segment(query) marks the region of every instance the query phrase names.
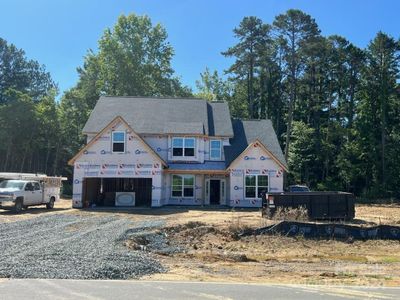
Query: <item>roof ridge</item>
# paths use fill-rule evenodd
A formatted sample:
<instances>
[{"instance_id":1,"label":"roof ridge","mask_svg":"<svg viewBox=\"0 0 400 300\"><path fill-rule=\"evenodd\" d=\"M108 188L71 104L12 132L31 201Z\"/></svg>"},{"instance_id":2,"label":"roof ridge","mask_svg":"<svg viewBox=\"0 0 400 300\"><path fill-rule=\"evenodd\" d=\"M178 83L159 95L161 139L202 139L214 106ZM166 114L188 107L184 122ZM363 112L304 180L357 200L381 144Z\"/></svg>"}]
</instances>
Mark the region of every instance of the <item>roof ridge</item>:
<instances>
[{"instance_id":1,"label":"roof ridge","mask_svg":"<svg viewBox=\"0 0 400 300\"><path fill-rule=\"evenodd\" d=\"M207 102L209 102L205 99L194 97L181 97L163 96L120 96L106 95L102 95L99 97L110 98L130 98L139 99L141 98L158 100L159 99L181 100L199 100Z\"/></svg>"}]
</instances>

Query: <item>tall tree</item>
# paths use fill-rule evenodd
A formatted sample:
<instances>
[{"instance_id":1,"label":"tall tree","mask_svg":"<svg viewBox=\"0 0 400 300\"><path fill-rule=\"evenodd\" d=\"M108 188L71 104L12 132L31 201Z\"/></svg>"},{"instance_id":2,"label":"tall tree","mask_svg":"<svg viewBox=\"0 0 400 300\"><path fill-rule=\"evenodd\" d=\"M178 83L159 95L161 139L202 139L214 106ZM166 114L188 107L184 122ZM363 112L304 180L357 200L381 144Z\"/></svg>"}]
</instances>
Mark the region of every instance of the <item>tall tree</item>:
<instances>
[{"instance_id":1,"label":"tall tree","mask_svg":"<svg viewBox=\"0 0 400 300\"><path fill-rule=\"evenodd\" d=\"M255 103L255 70L257 62L257 48L262 44L264 44L264 40L268 37L270 26L265 24L259 18L253 17L245 17L240 23L238 27L233 30L235 37L239 39L239 41L235 46L231 47L226 51L221 53L227 57L235 57L236 59L235 63L226 72L235 74L236 78L241 80L245 79L247 86L247 102L248 114L250 118L254 118L258 117L258 103Z\"/></svg>"},{"instance_id":2,"label":"tall tree","mask_svg":"<svg viewBox=\"0 0 400 300\"><path fill-rule=\"evenodd\" d=\"M279 44L279 40L274 40L271 36L263 39L262 43L257 48L257 52L258 58L257 63L259 76L260 114L259 116L261 119L266 118L271 119L279 136L283 133L284 120L282 118L284 106L284 86L283 88L284 75L282 71L283 55L283 51Z\"/></svg>"},{"instance_id":3,"label":"tall tree","mask_svg":"<svg viewBox=\"0 0 400 300\"><path fill-rule=\"evenodd\" d=\"M60 119L63 143L67 145L59 152L60 163L65 163L86 143L81 131L91 111L94 107L100 95L104 94L122 96L188 96L192 94L190 89L182 85L179 78L175 76L171 64L174 50L167 40L167 31L159 24L153 25L149 17L132 14L120 16L113 28L107 28L98 43L98 51L89 50L84 60L83 66L78 69L79 79L75 87L65 92L60 101L59 115ZM66 172L72 172L68 168Z\"/></svg>"},{"instance_id":4,"label":"tall tree","mask_svg":"<svg viewBox=\"0 0 400 300\"><path fill-rule=\"evenodd\" d=\"M387 144L390 138L389 134L397 123L398 119L395 112L400 104L398 97L397 82L399 78L400 56L400 44L391 37L381 32L379 32L369 45L366 51L366 63L362 73L362 86L359 94L360 100L359 113L359 131L363 154L369 161L365 161L366 167L365 172L366 182L370 182L371 178L373 184L380 183L381 189L386 190L387 186Z\"/></svg>"},{"instance_id":5,"label":"tall tree","mask_svg":"<svg viewBox=\"0 0 400 300\"><path fill-rule=\"evenodd\" d=\"M301 121L294 121L293 126L292 136L293 144L289 152L288 162L292 175L296 183L305 183L310 184L310 170L315 160L315 156L314 145L312 144L314 132L314 129L309 126Z\"/></svg>"},{"instance_id":6,"label":"tall tree","mask_svg":"<svg viewBox=\"0 0 400 300\"><path fill-rule=\"evenodd\" d=\"M27 58L24 51L0 38L0 136L2 143L0 143L0 170L5 171L47 172L47 165L54 165L54 160L51 154L51 146L55 138L58 126L57 105L55 101L56 85L45 68L35 61Z\"/></svg>"},{"instance_id":7,"label":"tall tree","mask_svg":"<svg viewBox=\"0 0 400 300\"><path fill-rule=\"evenodd\" d=\"M99 41L99 50L96 58L91 57L95 54L90 53L86 62L86 69L81 70L81 74L89 77L93 76L89 72L93 70L99 93L115 95L123 95L162 96L185 95L189 92L184 87L183 89L178 79L174 76L174 72L171 66L171 62L174 52L172 47L167 41L167 31L159 24L153 25L149 17L131 14L127 16L121 15L112 29L106 29L103 35ZM93 67L91 64L97 64L99 65Z\"/></svg>"},{"instance_id":8,"label":"tall tree","mask_svg":"<svg viewBox=\"0 0 400 300\"><path fill-rule=\"evenodd\" d=\"M35 111L35 104L32 97L19 91L8 89L5 95L9 103L0 107L0 125L4 136L3 145L5 151L2 168L5 171L16 171L20 172L28 170L26 165L27 159L33 148L33 141L37 134L38 122Z\"/></svg>"},{"instance_id":9,"label":"tall tree","mask_svg":"<svg viewBox=\"0 0 400 300\"><path fill-rule=\"evenodd\" d=\"M11 89L15 91L18 91L32 97L33 101L37 101L51 90L57 87L51 78L49 73L46 71L44 66L42 66L36 61L26 58L25 53L22 49L18 49L12 44L8 44L6 40L0 38L0 105L9 103L10 99L7 95L7 91Z\"/></svg>"},{"instance_id":10,"label":"tall tree","mask_svg":"<svg viewBox=\"0 0 400 300\"><path fill-rule=\"evenodd\" d=\"M289 151L291 131L293 116L298 90L298 79L304 68L304 57L303 50L306 45L313 42L313 41L319 34L319 29L314 19L310 16L299 10L290 9L284 14L278 15L273 22L274 29L279 36L280 42L284 51L285 71L289 84L289 100L287 118L287 124L285 150L285 157L287 160Z\"/></svg>"}]
</instances>

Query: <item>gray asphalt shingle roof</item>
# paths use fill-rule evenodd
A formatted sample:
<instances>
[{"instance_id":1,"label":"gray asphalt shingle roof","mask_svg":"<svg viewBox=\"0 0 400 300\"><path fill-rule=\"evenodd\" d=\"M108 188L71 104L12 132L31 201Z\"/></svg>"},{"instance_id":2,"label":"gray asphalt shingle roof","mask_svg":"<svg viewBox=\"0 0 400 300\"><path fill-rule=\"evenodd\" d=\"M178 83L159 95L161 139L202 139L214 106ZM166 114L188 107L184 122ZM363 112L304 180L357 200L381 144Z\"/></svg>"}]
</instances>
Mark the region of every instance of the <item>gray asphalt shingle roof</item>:
<instances>
[{"instance_id":1,"label":"gray asphalt shingle roof","mask_svg":"<svg viewBox=\"0 0 400 300\"><path fill-rule=\"evenodd\" d=\"M168 134L194 134L203 135L204 133L204 126L202 122L167 122L165 125L163 133Z\"/></svg>"},{"instance_id":2,"label":"gray asphalt shingle roof","mask_svg":"<svg viewBox=\"0 0 400 300\"><path fill-rule=\"evenodd\" d=\"M83 129L83 133L96 133L100 131L110 123L117 116L121 116L138 134L159 134L163 133L180 134L201 134L215 136L233 136L233 132L230 120L230 115L228 106L226 102L215 102L211 103L201 99L166 98L134 97L121 97L101 96L91 114Z\"/></svg>"},{"instance_id":3,"label":"gray asphalt shingle roof","mask_svg":"<svg viewBox=\"0 0 400 300\"><path fill-rule=\"evenodd\" d=\"M232 124L235 137L230 140L230 146L225 146L224 150L227 168L234 159L235 159L253 142L257 139L272 153L279 162L287 168L287 164L272 124L271 120L243 120L233 119Z\"/></svg>"}]
</instances>

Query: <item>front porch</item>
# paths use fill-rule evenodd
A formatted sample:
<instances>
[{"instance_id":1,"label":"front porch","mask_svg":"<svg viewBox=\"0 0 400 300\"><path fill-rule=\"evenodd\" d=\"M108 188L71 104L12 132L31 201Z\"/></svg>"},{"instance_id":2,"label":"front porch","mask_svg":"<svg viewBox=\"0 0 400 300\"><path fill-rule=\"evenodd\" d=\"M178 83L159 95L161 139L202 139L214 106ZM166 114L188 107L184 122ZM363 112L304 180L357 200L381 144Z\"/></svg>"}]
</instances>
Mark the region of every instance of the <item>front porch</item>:
<instances>
[{"instance_id":1,"label":"front porch","mask_svg":"<svg viewBox=\"0 0 400 300\"><path fill-rule=\"evenodd\" d=\"M215 162L211 161L200 164L195 163L191 164L184 163L180 164L176 163L169 166L169 168L164 170L165 177L164 194L164 205L187 205L210 206L210 205L221 206L229 205L229 173L226 169L224 162Z\"/></svg>"}]
</instances>

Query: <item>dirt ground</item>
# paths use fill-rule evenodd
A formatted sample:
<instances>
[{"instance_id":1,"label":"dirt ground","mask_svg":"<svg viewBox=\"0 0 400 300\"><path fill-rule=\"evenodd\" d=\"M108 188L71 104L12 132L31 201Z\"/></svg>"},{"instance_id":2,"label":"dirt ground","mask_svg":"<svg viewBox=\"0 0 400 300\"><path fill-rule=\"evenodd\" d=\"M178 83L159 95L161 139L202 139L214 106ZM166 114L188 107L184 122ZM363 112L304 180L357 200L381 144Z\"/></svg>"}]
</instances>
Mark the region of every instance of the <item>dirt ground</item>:
<instances>
[{"instance_id":1,"label":"dirt ground","mask_svg":"<svg viewBox=\"0 0 400 300\"><path fill-rule=\"evenodd\" d=\"M259 211L235 209L216 210L181 208L137 209L127 211L105 210L79 210L71 209L71 200L62 200L55 204L55 210L48 210L44 207L30 208L18 216L6 211L0 210L0 222L9 222L31 218L44 214L64 213L81 214L110 214L135 220L164 220L166 225L156 233L165 236L169 244L179 247L184 250L174 253L154 253L155 257L170 270L166 273L150 275L143 279L164 280L228 281L247 282L295 283L318 284L336 284L400 286L400 242L379 240L359 241L313 240L300 237L272 236L259 235L239 238L237 234L244 228L256 228L268 225L275 221L263 219ZM380 224L400 225L400 205L357 205L355 223L361 226Z\"/></svg>"},{"instance_id":2,"label":"dirt ground","mask_svg":"<svg viewBox=\"0 0 400 300\"><path fill-rule=\"evenodd\" d=\"M146 277L156 280L236 281L238 282L323 284L400 286L400 242L379 240L359 241L311 240L300 237L296 238L281 236L254 236L238 238L235 234L245 227L255 228L268 225L274 222L261 218L259 212L241 210L217 212L213 211L198 211L194 210L182 214L177 217L167 217L167 227L163 232L171 242L184 248L185 252L160 257L163 264L169 267L170 271L164 274L156 274ZM375 224L400 225L400 205L357 205L356 210L356 218L354 223L363 226Z\"/></svg>"}]
</instances>

